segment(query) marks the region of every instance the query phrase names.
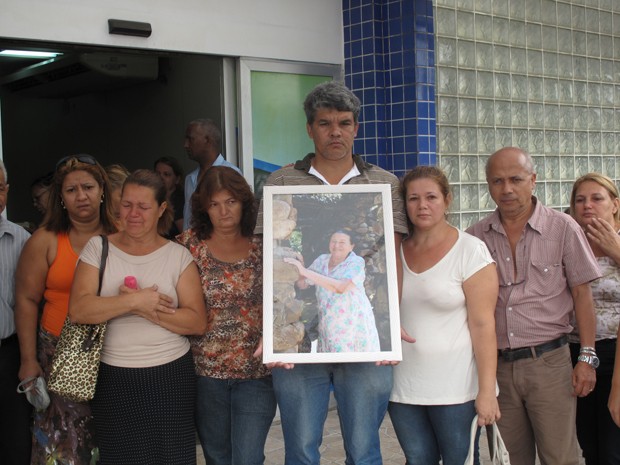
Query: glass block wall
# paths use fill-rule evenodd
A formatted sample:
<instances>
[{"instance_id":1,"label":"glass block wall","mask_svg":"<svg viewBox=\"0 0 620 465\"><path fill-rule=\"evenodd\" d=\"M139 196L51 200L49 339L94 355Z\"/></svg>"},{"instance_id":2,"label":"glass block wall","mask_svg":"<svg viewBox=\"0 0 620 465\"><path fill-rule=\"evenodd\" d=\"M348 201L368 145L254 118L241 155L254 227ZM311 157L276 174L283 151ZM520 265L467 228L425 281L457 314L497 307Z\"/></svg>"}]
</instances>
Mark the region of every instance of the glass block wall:
<instances>
[{"instance_id":1,"label":"glass block wall","mask_svg":"<svg viewBox=\"0 0 620 465\"><path fill-rule=\"evenodd\" d=\"M538 175L535 194L547 205L560 208L567 206L574 178L591 171L601 172L617 180L620 176L620 119L620 0L434 0L437 113L437 155L453 186L454 199L451 222L464 229L496 207L486 191L484 165L489 154L504 146L520 146L533 155Z\"/></svg>"}]
</instances>

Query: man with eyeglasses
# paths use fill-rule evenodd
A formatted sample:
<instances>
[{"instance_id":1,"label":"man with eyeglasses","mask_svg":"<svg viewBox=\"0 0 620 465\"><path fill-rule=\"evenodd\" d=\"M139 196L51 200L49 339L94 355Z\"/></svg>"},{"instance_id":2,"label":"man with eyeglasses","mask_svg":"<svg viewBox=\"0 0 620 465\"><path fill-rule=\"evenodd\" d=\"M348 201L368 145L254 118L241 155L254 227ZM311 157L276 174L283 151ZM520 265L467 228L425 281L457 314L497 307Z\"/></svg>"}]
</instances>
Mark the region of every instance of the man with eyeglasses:
<instances>
[{"instance_id":1,"label":"man with eyeglasses","mask_svg":"<svg viewBox=\"0 0 620 465\"><path fill-rule=\"evenodd\" d=\"M498 344L498 367L497 379L500 391L498 399L502 416L498 423L513 465L534 465L537 451L542 463L561 465L579 465L579 448L576 435L576 396L586 396L593 390L596 380L595 370L598 360L594 351L595 321L590 282L602 275L582 230L570 216L542 205L534 195L536 176L532 159L524 150L508 146L495 152L486 163L486 175L489 192L497 206L496 211L466 231L485 241L497 264L500 286L495 315ZM588 354L573 369L566 337L572 330L570 321L573 309L579 329L582 354Z\"/></svg>"},{"instance_id":2,"label":"man with eyeglasses","mask_svg":"<svg viewBox=\"0 0 620 465\"><path fill-rule=\"evenodd\" d=\"M8 195L7 172L4 164L0 159L0 461L7 464L26 465L30 463L31 440L31 407L25 396L17 393L16 388L19 383L18 372L20 365L19 345L15 329L14 316L15 294L15 271L21 251L30 234L23 228L9 221L1 215L5 209Z\"/></svg>"}]
</instances>

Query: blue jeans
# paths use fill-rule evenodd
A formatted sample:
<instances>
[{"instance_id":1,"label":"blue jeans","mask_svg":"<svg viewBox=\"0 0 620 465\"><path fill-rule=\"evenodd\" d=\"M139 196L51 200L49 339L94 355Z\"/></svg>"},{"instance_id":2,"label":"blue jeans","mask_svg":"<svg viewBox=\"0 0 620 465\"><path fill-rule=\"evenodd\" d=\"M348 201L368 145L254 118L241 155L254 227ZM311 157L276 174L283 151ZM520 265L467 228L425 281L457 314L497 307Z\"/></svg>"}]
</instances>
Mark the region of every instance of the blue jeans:
<instances>
[{"instance_id":1,"label":"blue jeans","mask_svg":"<svg viewBox=\"0 0 620 465\"><path fill-rule=\"evenodd\" d=\"M264 461L264 445L276 410L276 406L271 377L256 379L217 379L198 375L197 388L197 401L196 420L198 433L207 465L262 465Z\"/></svg>"},{"instance_id":2,"label":"blue jeans","mask_svg":"<svg viewBox=\"0 0 620 465\"><path fill-rule=\"evenodd\" d=\"M406 457L406 465L438 465L440 458L444 465L461 465L465 462L469 449L471 424L475 414L474 400L461 404L424 406L390 402L389 412L397 437ZM478 445L479 431L475 446L475 463L479 463Z\"/></svg>"},{"instance_id":3,"label":"blue jeans","mask_svg":"<svg viewBox=\"0 0 620 465\"><path fill-rule=\"evenodd\" d=\"M327 416L331 384L336 399L346 456L346 465L380 465L382 461L380 447L379 430L385 415L392 386L392 366L377 366L373 363L337 363L335 364L298 364L291 370L273 369L273 383L280 411L285 447L285 465L319 465L320 459L319 448L321 444L324 424Z\"/></svg>"}]
</instances>

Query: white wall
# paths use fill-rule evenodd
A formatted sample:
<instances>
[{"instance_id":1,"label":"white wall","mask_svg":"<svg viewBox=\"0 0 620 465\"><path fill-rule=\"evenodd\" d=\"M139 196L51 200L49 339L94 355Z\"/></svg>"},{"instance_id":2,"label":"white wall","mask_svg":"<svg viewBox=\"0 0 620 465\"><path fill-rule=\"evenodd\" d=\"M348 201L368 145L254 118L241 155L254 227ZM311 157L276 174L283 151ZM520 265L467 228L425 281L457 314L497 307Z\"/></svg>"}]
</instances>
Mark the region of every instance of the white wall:
<instances>
[{"instance_id":1,"label":"white wall","mask_svg":"<svg viewBox=\"0 0 620 465\"><path fill-rule=\"evenodd\" d=\"M164 50L182 51L229 56L241 56L338 64L343 62L342 12L341 0L83 0L0 0L0 37ZM153 33L148 39L108 34L108 19L117 19L146 22L152 25Z\"/></svg>"}]
</instances>

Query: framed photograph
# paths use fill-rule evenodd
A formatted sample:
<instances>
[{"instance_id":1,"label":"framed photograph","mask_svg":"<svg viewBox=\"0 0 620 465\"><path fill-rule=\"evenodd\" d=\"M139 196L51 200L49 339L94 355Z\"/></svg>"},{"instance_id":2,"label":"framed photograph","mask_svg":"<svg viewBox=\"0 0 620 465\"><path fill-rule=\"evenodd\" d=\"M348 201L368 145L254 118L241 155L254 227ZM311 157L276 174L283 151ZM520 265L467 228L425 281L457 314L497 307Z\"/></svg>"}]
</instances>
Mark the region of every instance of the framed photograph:
<instances>
[{"instance_id":1,"label":"framed photograph","mask_svg":"<svg viewBox=\"0 0 620 465\"><path fill-rule=\"evenodd\" d=\"M263 192L264 288L263 363L277 362L298 363L347 362L364 362L402 359L396 262L392 214L391 187L386 184L371 185L265 186Z\"/></svg>"}]
</instances>

